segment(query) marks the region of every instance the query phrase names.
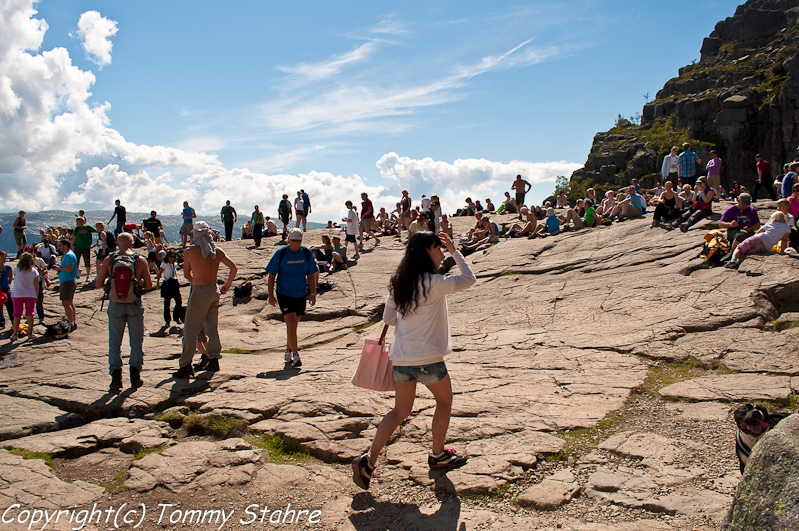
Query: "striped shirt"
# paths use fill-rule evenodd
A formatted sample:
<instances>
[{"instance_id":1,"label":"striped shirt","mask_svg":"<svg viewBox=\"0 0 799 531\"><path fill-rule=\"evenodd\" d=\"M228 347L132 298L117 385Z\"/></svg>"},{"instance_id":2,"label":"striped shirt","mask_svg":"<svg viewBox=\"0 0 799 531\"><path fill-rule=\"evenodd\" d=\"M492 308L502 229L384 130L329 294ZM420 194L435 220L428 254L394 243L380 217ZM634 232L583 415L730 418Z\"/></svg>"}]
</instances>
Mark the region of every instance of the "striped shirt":
<instances>
[{"instance_id":1,"label":"striped shirt","mask_svg":"<svg viewBox=\"0 0 799 531\"><path fill-rule=\"evenodd\" d=\"M688 150L681 152L678 157L679 163L679 173L680 177L693 177L696 173L696 164L698 157L693 151Z\"/></svg>"}]
</instances>

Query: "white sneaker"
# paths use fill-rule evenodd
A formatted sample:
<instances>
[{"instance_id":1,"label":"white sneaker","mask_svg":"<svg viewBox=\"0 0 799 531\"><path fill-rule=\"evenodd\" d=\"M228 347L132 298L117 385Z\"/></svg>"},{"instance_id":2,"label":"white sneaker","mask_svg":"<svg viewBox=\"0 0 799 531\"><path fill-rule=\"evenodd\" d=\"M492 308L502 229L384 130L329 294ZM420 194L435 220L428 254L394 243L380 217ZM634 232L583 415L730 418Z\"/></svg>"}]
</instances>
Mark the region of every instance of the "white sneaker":
<instances>
[{"instance_id":1,"label":"white sneaker","mask_svg":"<svg viewBox=\"0 0 799 531\"><path fill-rule=\"evenodd\" d=\"M286 349L284 355L284 361L287 363L292 363L292 354L290 350L288 349Z\"/></svg>"},{"instance_id":2,"label":"white sneaker","mask_svg":"<svg viewBox=\"0 0 799 531\"><path fill-rule=\"evenodd\" d=\"M293 355L292 363L293 367L297 368L302 366L302 363L299 355L296 351Z\"/></svg>"}]
</instances>

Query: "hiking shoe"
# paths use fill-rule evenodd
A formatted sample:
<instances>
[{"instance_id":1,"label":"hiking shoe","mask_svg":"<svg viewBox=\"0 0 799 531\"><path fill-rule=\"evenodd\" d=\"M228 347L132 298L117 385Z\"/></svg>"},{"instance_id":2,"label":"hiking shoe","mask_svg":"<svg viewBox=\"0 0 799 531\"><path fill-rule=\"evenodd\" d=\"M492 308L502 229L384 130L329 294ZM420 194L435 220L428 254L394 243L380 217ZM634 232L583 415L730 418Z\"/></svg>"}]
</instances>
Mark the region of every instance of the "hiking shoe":
<instances>
[{"instance_id":1,"label":"hiking shoe","mask_svg":"<svg viewBox=\"0 0 799 531\"><path fill-rule=\"evenodd\" d=\"M369 462L368 454L366 453L352 460L353 480L356 485L365 490L368 490L373 473L375 468Z\"/></svg>"},{"instance_id":2,"label":"hiking shoe","mask_svg":"<svg viewBox=\"0 0 799 531\"><path fill-rule=\"evenodd\" d=\"M213 358L215 359L210 359L205 368L205 371L212 372L217 372L221 369L219 367L219 362L218 358Z\"/></svg>"},{"instance_id":3,"label":"hiking shoe","mask_svg":"<svg viewBox=\"0 0 799 531\"><path fill-rule=\"evenodd\" d=\"M455 469L461 467L467 463L468 458L465 456L457 454L454 448L446 448L438 456L431 454L428 455L428 464L430 469Z\"/></svg>"},{"instance_id":4,"label":"hiking shoe","mask_svg":"<svg viewBox=\"0 0 799 531\"><path fill-rule=\"evenodd\" d=\"M183 367L180 367L178 371L177 371L172 374L175 379L187 379L194 376L194 372L192 368L191 364L188 364Z\"/></svg>"},{"instance_id":5,"label":"hiking shoe","mask_svg":"<svg viewBox=\"0 0 799 531\"><path fill-rule=\"evenodd\" d=\"M284 358L285 363L289 364L292 363L292 354L289 348L285 349Z\"/></svg>"},{"instance_id":6,"label":"hiking shoe","mask_svg":"<svg viewBox=\"0 0 799 531\"><path fill-rule=\"evenodd\" d=\"M143 382L140 376L140 368L131 366L129 370L130 374L131 387L138 388L142 386ZM120 371L120 385L121 383L121 369Z\"/></svg>"},{"instance_id":7,"label":"hiking shoe","mask_svg":"<svg viewBox=\"0 0 799 531\"><path fill-rule=\"evenodd\" d=\"M680 230L683 232L687 232L688 228L689 228L687 224L688 223L681 223L679 226Z\"/></svg>"},{"instance_id":8,"label":"hiking shoe","mask_svg":"<svg viewBox=\"0 0 799 531\"><path fill-rule=\"evenodd\" d=\"M739 267L740 261L735 259L732 259L724 265L726 266L724 267L734 269Z\"/></svg>"},{"instance_id":9,"label":"hiking shoe","mask_svg":"<svg viewBox=\"0 0 799 531\"><path fill-rule=\"evenodd\" d=\"M112 378L111 382L109 386L109 393L113 393L115 394L119 393L122 389L123 385L122 380L122 369L117 369L112 372Z\"/></svg>"},{"instance_id":10,"label":"hiking shoe","mask_svg":"<svg viewBox=\"0 0 799 531\"><path fill-rule=\"evenodd\" d=\"M302 367L302 363L299 355L298 352L294 352L292 358L292 366L296 368Z\"/></svg>"},{"instance_id":11,"label":"hiking shoe","mask_svg":"<svg viewBox=\"0 0 799 531\"><path fill-rule=\"evenodd\" d=\"M203 355L200 360L199 362L194 365L194 370L199 371L201 371L206 370L210 360L207 356Z\"/></svg>"}]
</instances>

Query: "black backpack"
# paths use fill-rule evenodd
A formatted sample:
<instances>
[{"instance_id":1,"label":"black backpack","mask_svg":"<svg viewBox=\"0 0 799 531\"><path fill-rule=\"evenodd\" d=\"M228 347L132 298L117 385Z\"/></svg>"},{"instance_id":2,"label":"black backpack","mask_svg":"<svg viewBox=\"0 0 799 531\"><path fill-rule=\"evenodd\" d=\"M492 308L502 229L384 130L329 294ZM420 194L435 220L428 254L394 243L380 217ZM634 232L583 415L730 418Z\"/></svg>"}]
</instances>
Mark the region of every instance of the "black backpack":
<instances>
[{"instance_id":1,"label":"black backpack","mask_svg":"<svg viewBox=\"0 0 799 531\"><path fill-rule=\"evenodd\" d=\"M241 298L251 294L253 289L252 281L245 281L240 284L234 288L233 293L234 298Z\"/></svg>"},{"instance_id":2,"label":"black backpack","mask_svg":"<svg viewBox=\"0 0 799 531\"><path fill-rule=\"evenodd\" d=\"M289 216L289 207L286 199L283 199L279 204L278 212L280 217L284 218Z\"/></svg>"}]
</instances>

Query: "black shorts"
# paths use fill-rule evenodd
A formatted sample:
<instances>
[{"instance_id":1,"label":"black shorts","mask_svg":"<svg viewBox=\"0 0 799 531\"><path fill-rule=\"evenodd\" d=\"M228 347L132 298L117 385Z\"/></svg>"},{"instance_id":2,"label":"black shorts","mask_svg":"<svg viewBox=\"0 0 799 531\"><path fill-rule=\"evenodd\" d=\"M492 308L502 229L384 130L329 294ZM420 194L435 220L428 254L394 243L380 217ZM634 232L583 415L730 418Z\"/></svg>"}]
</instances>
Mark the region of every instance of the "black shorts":
<instances>
[{"instance_id":1,"label":"black shorts","mask_svg":"<svg viewBox=\"0 0 799 531\"><path fill-rule=\"evenodd\" d=\"M347 242L356 243L356 239L354 234L347 234L345 237L345 242Z\"/></svg>"},{"instance_id":2,"label":"black shorts","mask_svg":"<svg viewBox=\"0 0 799 531\"><path fill-rule=\"evenodd\" d=\"M306 297L292 297L278 293L277 292L276 296L280 310L283 315L290 313L294 313L298 316L301 316L305 314L306 306Z\"/></svg>"}]
</instances>

